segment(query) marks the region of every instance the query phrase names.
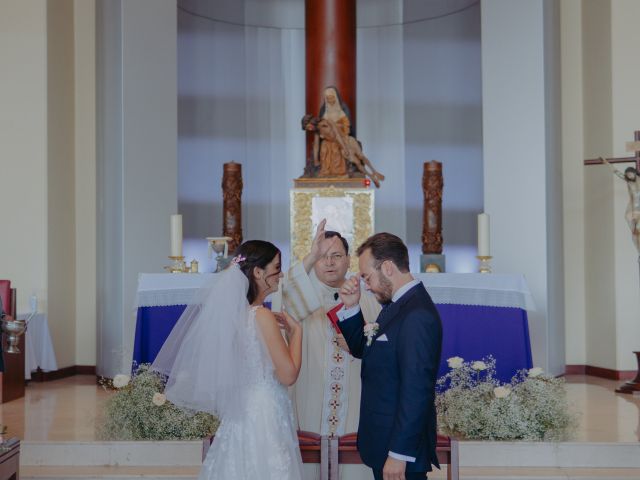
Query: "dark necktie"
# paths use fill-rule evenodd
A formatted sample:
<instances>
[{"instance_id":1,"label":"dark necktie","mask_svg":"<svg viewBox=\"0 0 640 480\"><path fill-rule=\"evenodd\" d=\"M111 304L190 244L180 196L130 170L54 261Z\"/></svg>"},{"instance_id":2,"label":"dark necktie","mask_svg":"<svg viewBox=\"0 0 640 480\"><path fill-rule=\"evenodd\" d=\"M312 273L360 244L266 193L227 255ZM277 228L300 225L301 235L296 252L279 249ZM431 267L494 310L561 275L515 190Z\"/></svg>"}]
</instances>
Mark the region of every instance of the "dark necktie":
<instances>
[{"instance_id":1,"label":"dark necktie","mask_svg":"<svg viewBox=\"0 0 640 480\"><path fill-rule=\"evenodd\" d=\"M390 306L394 303L391 301L386 303L381 304L382 307L380 312L376 321L378 323L380 323L381 320L385 315L388 310L389 306Z\"/></svg>"}]
</instances>

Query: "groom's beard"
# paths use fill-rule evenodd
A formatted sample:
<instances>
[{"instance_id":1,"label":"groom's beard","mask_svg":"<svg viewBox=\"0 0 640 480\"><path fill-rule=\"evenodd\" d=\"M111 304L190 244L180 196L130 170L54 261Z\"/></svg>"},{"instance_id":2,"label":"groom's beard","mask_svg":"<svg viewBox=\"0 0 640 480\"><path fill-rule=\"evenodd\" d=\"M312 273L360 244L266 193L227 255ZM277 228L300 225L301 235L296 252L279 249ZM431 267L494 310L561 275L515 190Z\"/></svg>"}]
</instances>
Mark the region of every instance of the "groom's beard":
<instances>
[{"instance_id":1,"label":"groom's beard","mask_svg":"<svg viewBox=\"0 0 640 480\"><path fill-rule=\"evenodd\" d=\"M379 289L373 291L374 295L379 303L384 305L389 303L392 301L393 293L393 287L391 281L380 271L377 272L378 278Z\"/></svg>"}]
</instances>

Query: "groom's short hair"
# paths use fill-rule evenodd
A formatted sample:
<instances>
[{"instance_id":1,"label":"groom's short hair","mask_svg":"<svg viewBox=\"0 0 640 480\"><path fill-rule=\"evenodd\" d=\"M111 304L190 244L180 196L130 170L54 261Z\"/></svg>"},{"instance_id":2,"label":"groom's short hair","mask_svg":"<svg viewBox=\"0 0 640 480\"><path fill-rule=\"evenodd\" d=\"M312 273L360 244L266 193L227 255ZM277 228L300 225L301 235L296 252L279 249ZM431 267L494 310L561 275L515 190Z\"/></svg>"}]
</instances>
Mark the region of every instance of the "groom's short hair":
<instances>
[{"instance_id":1,"label":"groom's short hair","mask_svg":"<svg viewBox=\"0 0 640 480\"><path fill-rule=\"evenodd\" d=\"M406 273L410 271L409 262L408 249L401 239L397 236L386 232L381 232L369 237L364 243L360 245L357 251L357 255L360 256L369 248L375 261L376 269L386 260L391 260L402 273Z\"/></svg>"},{"instance_id":2,"label":"groom's short hair","mask_svg":"<svg viewBox=\"0 0 640 480\"><path fill-rule=\"evenodd\" d=\"M345 250L345 254L349 256L349 248L347 240L338 232L334 231L325 231L325 233L324 238L327 239L335 237L338 237L343 245Z\"/></svg>"}]
</instances>

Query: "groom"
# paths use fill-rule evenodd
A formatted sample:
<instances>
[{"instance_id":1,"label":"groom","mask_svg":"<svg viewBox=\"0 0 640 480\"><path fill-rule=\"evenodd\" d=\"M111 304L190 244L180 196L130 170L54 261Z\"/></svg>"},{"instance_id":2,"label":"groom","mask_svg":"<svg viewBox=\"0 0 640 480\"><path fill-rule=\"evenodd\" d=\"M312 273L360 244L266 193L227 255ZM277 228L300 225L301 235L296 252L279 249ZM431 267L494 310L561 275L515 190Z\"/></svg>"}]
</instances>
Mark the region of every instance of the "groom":
<instances>
[{"instance_id":1,"label":"groom","mask_svg":"<svg viewBox=\"0 0 640 480\"><path fill-rule=\"evenodd\" d=\"M389 233L379 233L366 240L358 249L360 275L366 286L384 306L373 328L364 329L364 322L358 303L360 296L360 283L357 277L349 278L340 289L340 296L345 308L338 314L342 319L340 326L352 354L362 360L362 389L358 441L359 452L365 464L372 468L376 480L403 480L424 479L432 464L439 467L436 452L436 428L435 387L441 351L442 329L438 313L429 295L420 281L413 278L409 271L408 251L401 239Z\"/></svg>"}]
</instances>

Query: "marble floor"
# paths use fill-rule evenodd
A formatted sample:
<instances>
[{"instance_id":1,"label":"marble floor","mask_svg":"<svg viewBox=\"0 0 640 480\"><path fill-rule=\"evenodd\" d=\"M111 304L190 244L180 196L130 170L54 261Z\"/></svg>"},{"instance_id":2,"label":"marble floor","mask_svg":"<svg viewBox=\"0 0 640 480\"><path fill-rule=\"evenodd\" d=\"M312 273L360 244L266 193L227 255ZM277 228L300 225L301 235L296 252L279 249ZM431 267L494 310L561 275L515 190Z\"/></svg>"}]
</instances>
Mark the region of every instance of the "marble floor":
<instances>
[{"instance_id":1,"label":"marble floor","mask_svg":"<svg viewBox=\"0 0 640 480\"><path fill-rule=\"evenodd\" d=\"M25 440L36 441L95 441L95 426L104 402L111 393L98 386L94 376L78 375L70 378L44 383L30 382L26 389L26 394L24 398L0 405L0 422L8 427L8 434ZM638 442L640 438L640 396L616 394L614 390L621 382L586 376L566 376L569 400L580 415L580 424L574 440L580 442Z\"/></svg>"},{"instance_id":2,"label":"marble floor","mask_svg":"<svg viewBox=\"0 0 640 480\"><path fill-rule=\"evenodd\" d=\"M96 440L95 427L104 403L112 393L97 385L95 376L75 376L66 379L43 383L32 382L27 386L25 398L0 405L0 422L8 427L8 434L30 442L89 442ZM580 415L580 423L574 442L637 443L640 439L640 396L615 394L614 390L620 382L585 376L566 376L569 401ZM61 466L32 464L21 466L21 476L27 480L94 479L109 479L158 478L176 480L195 479L198 469L198 465L170 468L166 467L97 465L93 466ZM578 480L640 479L640 469L634 468L495 468L461 467L460 478L467 480L565 480L569 479ZM446 478L446 467L428 476L434 480Z\"/></svg>"}]
</instances>

